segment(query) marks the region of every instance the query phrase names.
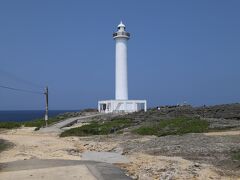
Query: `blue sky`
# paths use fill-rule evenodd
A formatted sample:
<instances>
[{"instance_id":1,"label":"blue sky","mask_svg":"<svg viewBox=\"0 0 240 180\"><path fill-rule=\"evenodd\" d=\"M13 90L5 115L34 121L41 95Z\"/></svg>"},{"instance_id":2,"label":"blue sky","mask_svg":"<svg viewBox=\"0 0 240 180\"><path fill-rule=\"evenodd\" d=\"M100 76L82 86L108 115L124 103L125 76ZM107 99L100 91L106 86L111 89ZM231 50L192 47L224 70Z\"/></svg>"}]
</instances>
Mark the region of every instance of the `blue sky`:
<instances>
[{"instance_id":1,"label":"blue sky","mask_svg":"<svg viewBox=\"0 0 240 180\"><path fill-rule=\"evenodd\" d=\"M208 0L194 1L190 0L140 1L134 0L130 1L124 0L119 1L111 0L100 1L94 0L83 1L43 0L39 1L27 0L1 0L0 5L0 85L40 91L48 84L50 93L50 109L78 109L96 107L98 100L114 99L114 83L115 43L112 38L112 34L122 19L131 35L128 46L129 98L134 99L147 99L149 106L153 106L180 103L186 100L189 104L196 105L240 102L240 20L240 1L236 0ZM44 95L16 92L0 88L0 110L12 109L44 109Z\"/></svg>"}]
</instances>

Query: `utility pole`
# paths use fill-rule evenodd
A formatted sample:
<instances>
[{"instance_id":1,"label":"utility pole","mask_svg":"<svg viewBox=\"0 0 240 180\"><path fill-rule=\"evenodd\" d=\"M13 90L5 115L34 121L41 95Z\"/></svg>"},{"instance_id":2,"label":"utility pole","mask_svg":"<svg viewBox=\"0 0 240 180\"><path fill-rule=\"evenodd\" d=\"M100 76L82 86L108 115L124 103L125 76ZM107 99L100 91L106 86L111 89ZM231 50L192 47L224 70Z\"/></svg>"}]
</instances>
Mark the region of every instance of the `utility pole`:
<instances>
[{"instance_id":1,"label":"utility pole","mask_svg":"<svg viewBox=\"0 0 240 180\"><path fill-rule=\"evenodd\" d=\"M46 86L44 94L45 95L46 105L45 114L45 118L46 128L48 125L48 86Z\"/></svg>"}]
</instances>

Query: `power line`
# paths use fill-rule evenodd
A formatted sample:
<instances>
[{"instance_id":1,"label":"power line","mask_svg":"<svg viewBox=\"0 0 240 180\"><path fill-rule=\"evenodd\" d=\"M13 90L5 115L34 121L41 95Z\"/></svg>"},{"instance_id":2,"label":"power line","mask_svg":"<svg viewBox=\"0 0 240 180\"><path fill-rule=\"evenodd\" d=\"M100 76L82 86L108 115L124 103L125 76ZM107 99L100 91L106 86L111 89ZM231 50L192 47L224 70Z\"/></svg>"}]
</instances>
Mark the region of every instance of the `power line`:
<instances>
[{"instance_id":1,"label":"power line","mask_svg":"<svg viewBox=\"0 0 240 180\"><path fill-rule=\"evenodd\" d=\"M16 82L19 82L32 87L39 88L43 88L43 86L38 84L35 82L30 81L22 78L23 77L19 77L19 76L9 72L5 71L2 69L0 69L0 72L1 76L5 76L5 77L10 79Z\"/></svg>"},{"instance_id":2,"label":"power line","mask_svg":"<svg viewBox=\"0 0 240 180\"><path fill-rule=\"evenodd\" d=\"M39 94L44 94L44 93L39 91L35 91L23 89L15 88L7 86L0 85L0 88L8 89L11 90L24 92L28 93Z\"/></svg>"}]
</instances>

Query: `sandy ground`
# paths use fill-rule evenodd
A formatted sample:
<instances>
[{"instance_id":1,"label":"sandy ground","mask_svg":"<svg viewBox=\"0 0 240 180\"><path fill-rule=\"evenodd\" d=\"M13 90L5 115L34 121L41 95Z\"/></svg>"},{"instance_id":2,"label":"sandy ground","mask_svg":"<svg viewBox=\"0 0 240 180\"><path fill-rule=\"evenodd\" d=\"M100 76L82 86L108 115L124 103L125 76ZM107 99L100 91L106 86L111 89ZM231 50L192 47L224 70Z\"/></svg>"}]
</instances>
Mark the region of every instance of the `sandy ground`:
<instances>
[{"instance_id":1,"label":"sandy ground","mask_svg":"<svg viewBox=\"0 0 240 180\"><path fill-rule=\"evenodd\" d=\"M240 135L240 130L236 131L228 131L218 132L214 132L204 133L204 135L211 136L223 136L236 135Z\"/></svg>"},{"instance_id":2,"label":"sandy ground","mask_svg":"<svg viewBox=\"0 0 240 180\"><path fill-rule=\"evenodd\" d=\"M34 132L34 128L21 128L23 129L10 130L4 133L5 134L0 134L0 138L3 139L7 140L15 144L15 146L11 149L7 151L0 153L0 162L8 162L12 161L29 159L33 158L44 159L62 159L79 160L82 158L79 156L73 156L68 153L69 148L70 149L75 149L74 144L70 142L60 138L55 134L38 134L38 132Z\"/></svg>"},{"instance_id":3,"label":"sandy ground","mask_svg":"<svg viewBox=\"0 0 240 180\"><path fill-rule=\"evenodd\" d=\"M35 128L23 128L21 129L5 131L4 133L0 133L0 139L4 139L14 143L16 145L11 149L0 153L0 163L19 160L34 159L58 159L77 160L81 160L81 153L87 151L106 151L123 153L120 144L125 142L123 141L119 141L113 138L106 141L97 141L93 138L84 138L74 137L60 138L55 134L40 133L32 130ZM145 180L152 179L197 179L201 180L212 179L240 179L236 177L228 176L214 167L210 165L196 163L179 157L155 156L138 152L125 155L131 163L123 164L115 164L125 170L128 175L135 179ZM142 139L138 139L139 142L143 142L152 137L143 137ZM208 133L208 135L219 135L216 133ZM8 176L7 171L3 176ZM225 135L233 134L229 133L225 132ZM237 134L240 132L235 132L235 136ZM18 177L22 177L20 173Z\"/></svg>"}]
</instances>

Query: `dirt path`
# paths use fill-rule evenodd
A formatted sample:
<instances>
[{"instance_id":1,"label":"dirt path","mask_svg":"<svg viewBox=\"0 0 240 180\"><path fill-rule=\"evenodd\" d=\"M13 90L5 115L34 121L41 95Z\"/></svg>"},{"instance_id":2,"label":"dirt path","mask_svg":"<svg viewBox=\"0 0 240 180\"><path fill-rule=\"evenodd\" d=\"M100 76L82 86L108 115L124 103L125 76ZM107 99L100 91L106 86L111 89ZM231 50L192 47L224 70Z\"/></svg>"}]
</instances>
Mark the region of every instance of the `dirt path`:
<instances>
[{"instance_id":1,"label":"dirt path","mask_svg":"<svg viewBox=\"0 0 240 180\"><path fill-rule=\"evenodd\" d=\"M80 156L74 156L69 154L68 151L70 149L75 149L74 144L58 137L54 134L37 134L39 133L33 131L34 128L24 128L22 129L12 130L8 131L3 134L0 134L0 138L3 139L7 140L15 144L15 146L11 149L7 151L2 152L0 155L0 162L8 162L12 161L30 159L34 158L43 159L59 159L80 160Z\"/></svg>"},{"instance_id":2,"label":"dirt path","mask_svg":"<svg viewBox=\"0 0 240 180\"><path fill-rule=\"evenodd\" d=\"M236 131L229 131L215 132L204 133L204 135L211 136L228 136L235 135L233 136L237 135L240 135L240 130Z\"/></svg>"}]
</instances>

